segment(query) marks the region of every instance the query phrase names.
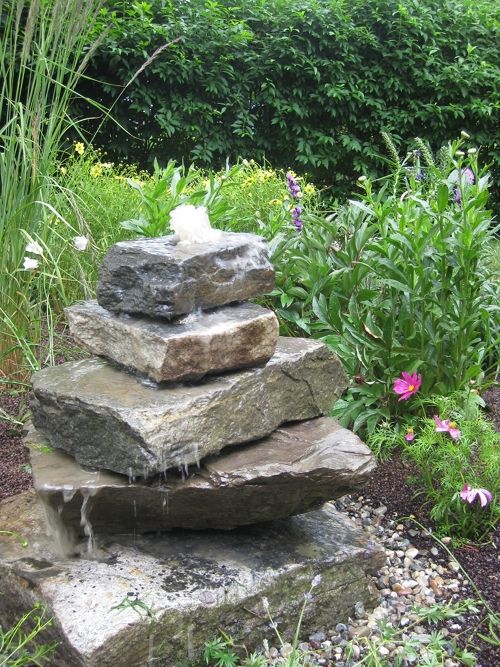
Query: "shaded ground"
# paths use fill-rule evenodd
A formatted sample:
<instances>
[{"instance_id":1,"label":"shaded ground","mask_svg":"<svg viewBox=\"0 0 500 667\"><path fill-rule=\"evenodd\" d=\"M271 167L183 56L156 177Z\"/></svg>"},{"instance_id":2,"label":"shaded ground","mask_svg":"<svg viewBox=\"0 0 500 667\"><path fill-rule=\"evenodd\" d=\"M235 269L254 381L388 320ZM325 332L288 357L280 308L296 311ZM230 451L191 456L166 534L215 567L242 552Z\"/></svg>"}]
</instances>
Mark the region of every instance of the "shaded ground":
<instances>
[{"instance_id":1,"label":"shaded ground","mask_svg":"<svg viewBox=\"0 0 500 667\"><path fill-rule=\"evenodd\" d=\"M401 517L411 516L428 529L433 527L421 498L415 496L415 488L407 481L415 473L409 463L396 456L392 461L380 465L369 483L364 489L361 495L376 507L384 504L388 509L385 521L394 516ZM12 417L13 423L0 418L0 500L25 490L31 486L31 478L22 443L21 425L14 423L28 410L27 393L15 396L0 394L0 412ZM496 613L500 613L499 532L491 536L490 543L479 547L472 545L454 550L454 554L486 601ZM480 652L480 667L497 667L500 663L500 649L478 639L475 643ZM484 394L490 417L495 424L496 428L500 430L500 387L493 387ZM432 537L419 535L411 538L416 547L428 549L439 546L439 552L435 560L444 564L450 560L449 554L438 545ZM484 609L476 618L478 624L484 621L485 615ZM488 635L488 629L482 626L482 632ZM413 523L411 519L407 523L409 530Z\"/></svg>"}]
</instances>

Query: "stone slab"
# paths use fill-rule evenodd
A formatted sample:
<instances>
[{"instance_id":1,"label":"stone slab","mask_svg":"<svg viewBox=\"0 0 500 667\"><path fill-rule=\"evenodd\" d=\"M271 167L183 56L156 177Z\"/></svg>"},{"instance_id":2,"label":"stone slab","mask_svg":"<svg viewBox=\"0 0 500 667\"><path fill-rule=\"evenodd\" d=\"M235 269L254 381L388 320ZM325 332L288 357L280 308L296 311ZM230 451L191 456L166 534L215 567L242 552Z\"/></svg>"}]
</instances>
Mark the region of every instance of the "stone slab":
<instances>
[{"instance_id":1,"label":"stone slab","mask_svg":"<svg viewBox=\"0 0 500 667\"><path fill-rule=\"evenodd\" d=\"M367 540L366 534L330 505L321 510L266 526L255 526L231 532L196 533L183 531L161 536L134 536L110 539L102 543L94 559L58 556L54 551L54 539L46 537L44 524L33 493L28 492L0 504L0 525L21 535L29 542L25 549L12 537L0 536L0 616L4 624L11 623L36 602L45 606L47 616L53 618L53 627L37 639L43 643L54 637L60 642L57 653L50 661L51 667L184 667L200 665L204 642L215 637L223 630L252 650L261 646L265 637L271 644L277 641L263 606L263 597L269 600L269 609L286 641L293 638L300 612L314 576L321 575L321 583L313 589L303 617L302 638L322 627L332 627L352 616L355 602L362 602L367 609L374 605L377 594L369 576L385 563L385 553L376 543Z\"/></svg>"},{"instance_id":2,"label":"stone slab","mask_svg":"<svg viewBox=\"0 0 500 667\"><path fill-rule=\"evenodd\" d=\"M65 310L71 332L76 341L95 354L106 357L123 366L134 369L158 382L196 380L206 375L263 364L270 359L276 348L279 327L277 319L273 312L252 303L229 305L213 311L201 311L170 321L114 314L102 308L94 301L72 305Z\"/></svg>"},{"instance_id":3,"label":"stone slab","mask_svg":"<svg viewBox=\"0 0 500 667\"><path fill-rule=\"evenodd\" d=\"M209 309L238 301L244 301L271 291L274 285L274 271L269 261L267 242L261 237L251 234L223 232L219 240L208 243L178 243L175 236L124 241L111 246L102 262L97 287L97 299L100 305L108 310L170 319L176 316L189 313L198 308Z\"/></svg>"},{"instance_id":4,"label":"stone slab","mask_svg":"<svg viewBox=\"0 0 500 667\"><path fill-rule=\"evenodd\" d=\"M275 354L265 366L207 378L197 385L172 385L152 386L100 359L87 359L44 369L33 376L33 393L32 409L34 426L44 433L51 445L73 455L80 464L93 468L112 470L130 476L150 477L168 469L185 467L230 445L239 444L267 436L285 422L309 419L329 412L334 402L348 383L339 359L326 345L310 339L280 338Z\"/></svg>"},{"instance_id":5,"label":"stone slab","mask_svg":"<svg viewBox=\"0 0 500 667\"><path fill-rule=\"evenodd\" d=\"M195 529L225 529L283 518L308 511L362 487L376 467L375 460L369 448L354 434L329 416L282 427L266 438L250 444L224 450L220 455L206 458L201 467L184 479L178 474L171 473L150 482L130 482L124 476L104 471L83 470L73 458L57 450L48 451L43 447L44 437L33 429L25 440L29 449L35 489L53 511L55 520L72 529L74 534L84 534L84 528L97 534L144 533L180 527Z\"/></svg>"}]
</instances>

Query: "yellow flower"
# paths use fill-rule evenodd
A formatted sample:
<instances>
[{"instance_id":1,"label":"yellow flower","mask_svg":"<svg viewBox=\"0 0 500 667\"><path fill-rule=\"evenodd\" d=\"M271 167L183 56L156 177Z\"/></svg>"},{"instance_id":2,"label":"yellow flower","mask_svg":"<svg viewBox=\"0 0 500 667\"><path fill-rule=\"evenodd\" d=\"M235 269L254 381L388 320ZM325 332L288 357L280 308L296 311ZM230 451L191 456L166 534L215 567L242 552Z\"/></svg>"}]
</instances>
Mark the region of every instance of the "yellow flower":
<instances>
[{"instance_id":1,"label":"yellow flower","mask_svg":"<svg viewBox=\"0 0 500 667\"><path fill-rule=\"evenodd\" d=\"M306 184L303 189L304 194L309 196L313 195L316 191L316 190L313 184Z\"/></svg>"},{"instance_id":2,"label":"yellow flower","mask_svg":"<svg viewBox=\"0 0 500 667\"><path fill-rule=\"evenodd\" d=\"M83 155L85 148L84 144L81 142L76 142L74 148L75 152L79 154L79 155Z\"/></svg>"},{"instance_id":3,"label":"yellow flower","mask_svg":"<svg viewBox=\"0 0 500 667\"><path fill-rule=\"evenodd\" d=\"M96 178L102 175L102 165L98 164L92 166L90 170L90 173L91 177Z\"/></svg>"},{"instance_id":4,"label":"yellow flower","mask_svg":"<svg viewBox=\"0 0 500 667\"><path fill-rule=\"evenodd\" d=\"M61 166L60 169L61 174L66 175L67 171L67 168L63 166Z\"/></svg>"}]
</instances>

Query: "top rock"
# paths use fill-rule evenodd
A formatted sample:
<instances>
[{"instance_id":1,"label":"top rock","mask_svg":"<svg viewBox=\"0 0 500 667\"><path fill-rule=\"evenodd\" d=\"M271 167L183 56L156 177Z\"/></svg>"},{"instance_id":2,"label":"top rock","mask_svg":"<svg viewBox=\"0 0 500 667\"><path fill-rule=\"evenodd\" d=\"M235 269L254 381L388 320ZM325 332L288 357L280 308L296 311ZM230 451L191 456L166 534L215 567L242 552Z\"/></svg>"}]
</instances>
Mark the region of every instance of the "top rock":
<instances>
[{"instance_id":1,"label":"top rock","mask_svg":"<svg viewBox=\"0 0 500 667\"><path fill-rule=\"evenodd\" d=\"M252 234L223 232L219 240L208 243L179 243L175 236L119 242L111 247L102 262L97 289L97 298L99 305L111 311L145 315L169 319L191 312L196 309L210 309L230 303L245 300L268 292L274 287L274 271L269 261L267 243L263 238Z\"/></svg>"}]
</instances>

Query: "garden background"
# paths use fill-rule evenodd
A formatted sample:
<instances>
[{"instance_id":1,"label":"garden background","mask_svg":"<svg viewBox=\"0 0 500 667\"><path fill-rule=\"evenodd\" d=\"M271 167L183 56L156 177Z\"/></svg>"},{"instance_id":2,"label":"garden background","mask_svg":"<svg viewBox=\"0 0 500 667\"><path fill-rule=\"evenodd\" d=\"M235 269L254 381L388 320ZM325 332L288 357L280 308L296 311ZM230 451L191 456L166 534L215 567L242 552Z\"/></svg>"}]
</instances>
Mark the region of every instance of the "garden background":
<instances>
[{"instance_id":1,"label":"garden background","mask_svg":"<svg viewBox=\"0 0 500 667\"><path fill-rule=\"evenodd\" d=\"M154 236L169 233L169 213L182 203L206 207L215 228L259 233L268 239L277 276L276 288L264 301L277 312L283 335L316 336L334 347L351 379L349 390L334 408L335 416L361 434L382 461L401 454L414 462L435 534L484 544L494 539L498 518L498 435L485 415L482 394L498 375L500 246L494 214L499 208L499 4L486 1L305 0L291 4L282 0L107 2L96 0L0 1L0 171L2 194L0 201L0 330L2 432L16 436L28 415L29 375L39 368L80 354L65 334L63 307L95 293L96 266L111 243L137 235ZM10 467L4 495L11 493L13 475L29 484L29 471ZM492 495L483 508L480 494L463 494L464 485Z\"/></svg>"}]
</instances>

